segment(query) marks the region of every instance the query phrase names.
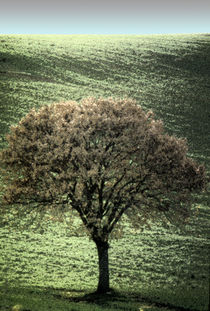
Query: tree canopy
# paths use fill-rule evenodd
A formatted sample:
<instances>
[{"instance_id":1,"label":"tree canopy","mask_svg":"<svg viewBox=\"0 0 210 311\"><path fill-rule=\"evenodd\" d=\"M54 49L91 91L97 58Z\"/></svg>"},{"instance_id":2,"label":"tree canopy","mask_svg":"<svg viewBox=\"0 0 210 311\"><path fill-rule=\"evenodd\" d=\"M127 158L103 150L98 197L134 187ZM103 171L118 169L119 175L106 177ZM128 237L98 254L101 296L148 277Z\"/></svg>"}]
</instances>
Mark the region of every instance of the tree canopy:
<instances>
[{"instance_id":1,"label":"tree canopy","mask_svg":"<svg viewBox=\"0 0 210 311\"><path fill-rule=\"evenodd\" d=\"M96 244L108 248L109 237L115 226L124 214L133 225L140 227L152 220L159 219L182 222L189 216L191 203L191 196L193 192L203 190L205 186L205 170L203 165L199 165L187 156L187 145L186 140L165 134L162 121L156 120L152 111L146 112L133 100L129 99L118 100L89 98L77 103L72 101L46 105L37 110L33 109L15 126L11 126L11 131L7 137L8 145L0 154L1 171L4 177L4 188L2 201L6 205L17 203L23 206L29 205L34 202L45 210L58 210L62 213L71 210L77 211L89 235Z\"/></svg>"}]
</instances>

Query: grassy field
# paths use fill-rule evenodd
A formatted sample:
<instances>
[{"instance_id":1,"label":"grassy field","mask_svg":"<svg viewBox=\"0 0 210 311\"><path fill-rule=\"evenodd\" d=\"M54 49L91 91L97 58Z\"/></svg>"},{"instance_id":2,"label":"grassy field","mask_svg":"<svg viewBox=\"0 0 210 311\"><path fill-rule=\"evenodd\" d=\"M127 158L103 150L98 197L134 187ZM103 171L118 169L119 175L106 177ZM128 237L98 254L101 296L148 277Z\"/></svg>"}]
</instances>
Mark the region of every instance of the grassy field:
<instances>
[{"instance_id":1,"label":"grassy field","mask_svg":"<svg viewBox=\"0 0 210 311\"><path fill-rule=\"evenodd\" d=\"M58 36L0 35L0 149L5 146L5 135L9 130L9 126L15 123L33 107L60 101L77 100L90 96L99 97L132 97L146 109L153 109L157 117L164 121L166 131L177 136L188 138L189 155L205 165L210 172L210 146L209 142L210 124L210 34L199 35L113 36L86 35ZM198 197L199 214L188 226L186 232L164 228L158 224L151 229L136 233L125 225L126 229L123 238L111 241L110 260L111 286L116 290L115 294L98 299L87 294L96 290L97 280L97 254L93 243L78 234L73 236L70 230L63 224L46 223L38 230L34 228L22 232L6 227L0 229L0 310L5 311L18 304L22 305L22 309L34 311L57 310L147 310L208 310L209 290L209 253L210 249L209 236L210 214L209 210L210 202L209 195L205 194Z\"/></svg>"}]
</instances>

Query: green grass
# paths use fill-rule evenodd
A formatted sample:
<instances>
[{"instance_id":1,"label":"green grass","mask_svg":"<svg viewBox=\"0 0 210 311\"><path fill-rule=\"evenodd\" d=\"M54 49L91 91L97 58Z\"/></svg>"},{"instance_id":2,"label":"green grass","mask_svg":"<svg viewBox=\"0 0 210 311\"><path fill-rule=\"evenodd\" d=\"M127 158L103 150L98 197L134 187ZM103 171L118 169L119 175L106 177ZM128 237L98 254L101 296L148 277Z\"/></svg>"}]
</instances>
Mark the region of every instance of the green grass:
<instances>
[{"instance_id":1,"label":"green grass","mask_svg":"<svg viewBox=\"0 0 210 311\"><path fill-rule=\"evenodd\" d=\"M207 240L189 233L185 236L173 233L157 226L150 231L146 230L142 233L134 233L128 227L123 238L117 241L112 241L110 251L110 267L111 285L119 292L126 292L125 298L129 300L129 293L135 293L136 296L144 298L151 302L157 302L171 306L182 308L198 310L207 310L208 298L208 250L209 244ZM97 254L94 243L83 237L71 237L66 228L63 224L48 224L42 235L36 231L9 232L9 228L1 229L1 256L2 278L1 287L10 286L16 287L23 286L47 288L62 288L64 292L69 291L93 292L96 288L98 275L97 268Z\"/></svg>"},{"instance_id":2,"label":"green grass","mask_svg":"<svg viewBox=\"0 0 210 311\"><path fill-rule=\"evenodd\" d=\"M99 36L95 35L91 36L74 35L58 36L0 35L0 73L1 123L0 128L3 135L7 132L10 124L14 123L32 107L63 100L80 100L86 96L121 97L129 96L136 99L141 105L147 109L151 108L156 112L157 116L163 119L168 130L180 136L186 136L196 156L202 151L206 159L209 153L208 135L209 131L209 96L210 36L202 35L172 35L140 36ZM202 135L202 146L198 139Z\"/></svg>"},{"instance_id":3,"label":"green grass","mask_svg":"<svg viewBox=\"0 0 210 311\"><path fill-rule=\"evenodd\" d=\"M15 123L33 107L60 101L75 100L79 101L86 96L103 97L132 97L146 109L153 109L157 117L163 119L167 133L188 138L189 155L205 165L210 171L210 147L209 143L210 121L209 101L210 97L210 36L205 34L198 35L112 36L85 35L60 36L0 35L0 149L5 145L5 135L9 130L10 125ZM150 311L171 309L208 310L209 268L209 232L210 216L209 209L210 203L209 194L197 197L200 212L197 218L192 220L185 232L163 228L159 225L143 232L135 232L126 226L125 234L121 240L112 240L110 251L110 266L111 286L119 293L109 298L103 296L98 304L90 300L84 302L83 295L95 291L97 283L97 254L94 244L85 237L72 236L71 232L64 224L44 223L42 228L20 232L14 230L8 226L0 229L0 311L11 310L12 305L21 304L25 310L138 310L144 305L150 306ZM67 300L68 292L73 298Z\"/></svg>"},{"instance_id":4,"label":"green grass","mask_svg":"<svg viewBox=\"0 0 210 311\"><path fill-rule=\"evenodd\" d=\"M90 311L134 311L138 310L161 311L183 311L188 309L178 307L172 304L161 302L159 297L155 299L154 297L145 299L135 293L113 291L103 295L99 295L82 291L70 291L58 289L57 290L53 289L27 288L18 288L14 287L9 289L7 288L2 289L0 293L0 310L27 311L25 310L44 311L81 311L85 310ZM173 300L176 303L180 296L176 296ZM194 308L189 310L195 310Z\"/></svg>"},{"instance_id":5,"label":"green grass","mask_svg":"<svg viewBox=\"0 0 210 311\"><path fill-rule=\"evenodd\" d=\"M192 301L190 306L184 307L177 307L180 299L183 299L183 294L172 293L166 293L169 295L162 297L162 292L157 292L150 297L144 298L141 293L139 294L130 292L114 291L103 295L99 295L79 290L70 290L42 288L19 288L15 287L9 288L6 287L1 289L0 296L0 310L3 311L7 310L20 311L28 310L41 311L49 311L47 310L56 311L81 311L85 310L89 311L112 311L116 310L121 311L121 310L130 311L142 310L157 311L166 311L168 310L173 311L196 310L195 305L192 304L197 302L195 297L191 296ZM164 301L168 298L172 298L170 303Z\"/></svg>"}]
</instances>

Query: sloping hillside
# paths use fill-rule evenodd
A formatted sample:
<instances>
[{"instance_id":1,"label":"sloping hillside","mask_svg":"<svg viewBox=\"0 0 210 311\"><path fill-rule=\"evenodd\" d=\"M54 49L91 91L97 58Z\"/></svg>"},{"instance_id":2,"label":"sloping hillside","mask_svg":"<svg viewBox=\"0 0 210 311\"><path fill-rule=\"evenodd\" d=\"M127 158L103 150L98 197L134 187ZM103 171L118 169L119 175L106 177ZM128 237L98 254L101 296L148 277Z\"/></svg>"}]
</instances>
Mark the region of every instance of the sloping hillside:
<instances>
[{"instance_id":1,"label":"sloping hillside","mask_svg":"<svg viewBox=\"0 0 210 311\"><path fill-rule=\"evenodd\" d=\"M41 36L0 35L0 127L2 134L6 133L10 124L15 122L32 107L61 100L79 100L87 96L120 97L130 97L134 98L147 109L152 108L160 118L164 119L167 129L172 133L187 137L195 155L207 158L210 150L207 137L210 129L209 115L210 79L210 37L206 34L200 35L177 35L131 36L116 35L110 36L99 36L95 35L89 36L76 35L56 36L45 35Z\"/></svg>"},{"instance_id":2,"label":"sloping hillside","mask_svg":"<svg viewBox=\"0 0 210 311\"><path fill-rule=\"evenodd\" d=\"M197 35L113 36L89 36L75 35L58 36L0 35L0 149L5 145L5 135L9 130L9 126L15 123L33 107L60 101L74 100L79 101L85 97L132 97L146 109L153 109L158 117L163 119L167 132L183 137L187 137L189 145L189 154L204 164L210 171L210 146L209 142L210 122L210 35L205 34ZM160 301L164 306L174 305L176 310L207 310L209 283L209 228L210 220L209 205L209 196L205 194L198 197L199 215L190 222L186 233L174 232L157 226L143 232L135 232L126 227L124 237L118 241L111 241L110 260L111 284L120 291L131 292L157 303L152 310L158 310L157 306ZM95 246L85 237L72 235L65 224L47 222L38 230L12 231L10 227L0 228L0 297L5 301L0 303L0 310L7 310L18 297L26 302L31 309L30 295L25 298L19 291L19 286L33 287L38 286L44 291L48 288L61 288L68 294L69 289L76 293L94 291L97 277L97 256ZM120 310L135 310L142 304L129 305L130 300L129 295L122 304ZM12 290L13 295L11 302L9 296ZM82 310L83 306L74 309ZM16 285L16 290L10 289Z\"/></svg>"}]
</instances>

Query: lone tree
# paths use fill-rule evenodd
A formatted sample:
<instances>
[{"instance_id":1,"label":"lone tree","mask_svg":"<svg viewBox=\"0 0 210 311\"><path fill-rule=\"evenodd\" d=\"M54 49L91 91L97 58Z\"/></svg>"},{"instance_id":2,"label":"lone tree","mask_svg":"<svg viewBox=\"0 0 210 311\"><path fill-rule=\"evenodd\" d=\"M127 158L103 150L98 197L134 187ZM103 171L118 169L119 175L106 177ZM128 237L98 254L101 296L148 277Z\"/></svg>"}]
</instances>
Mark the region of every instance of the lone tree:
<instances>
[{"instance_id":1,"label":"lone tree","mask_svg":"<svg viewBox=\"0 0 210 311\"><path fill-rule=\"evenodd\" d=\"M38 211L43 210L54 210L63 213L75 210L80 217L90 237L95 243L97 248L99 261L99 279L97 291L101 294L110 290L108 259L109 236L124 213L133 225L141 227L152 220L160 219L166 219L171 221L182 222L190 215L191 195L194 191L202 191L205 186L205 169L186 156L187 148L186 141L166 134L161 121L155 120L152 112L145 113L135 101L127 99L121 100L88 98L84 100L79 104L73 101L43 106L37 112L34 108L21 120L17 126L12 126L10 133L7 137L8 145L0 154L1 169L4 176L4 191L1 199L5 207L18 202L18 208L24 207L33 208Z\"/></svg>"}]
</instances>

